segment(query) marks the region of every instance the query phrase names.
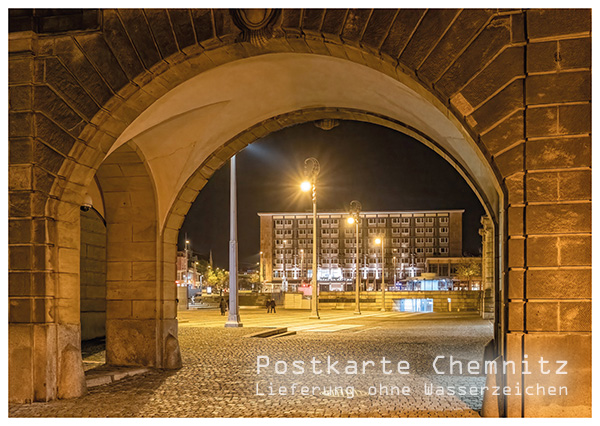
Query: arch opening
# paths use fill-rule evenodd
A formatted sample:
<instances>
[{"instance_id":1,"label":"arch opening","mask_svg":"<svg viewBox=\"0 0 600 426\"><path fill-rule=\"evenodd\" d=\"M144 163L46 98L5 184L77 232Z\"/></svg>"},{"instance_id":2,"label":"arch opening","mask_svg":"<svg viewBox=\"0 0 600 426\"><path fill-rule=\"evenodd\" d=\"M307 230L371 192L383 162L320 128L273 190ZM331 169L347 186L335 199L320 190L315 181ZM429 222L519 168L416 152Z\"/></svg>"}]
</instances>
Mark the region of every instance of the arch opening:
<instances>
[{"instance_id":1,"label":"arch opening","mask_svg":"<svg viewBox=\"0 0 600 426\"><path fill-rule=\"evenodd\" d=\"M438 101L422 88L418 90L368 67L335 58L301 54L271 54L232 62L202 73L173 89L140 114L118 137L98 170L98 182L101 189L107 221L107 361L116 365L180 366L181 362L177 340L176 290L174 286L178 233L191 204L209 177L233 155L260 137L293 124L325 119L341 119L374 123L405 133L432 149L454 167L474 191L492 220L495 237L501 220L502 192L491 166L467 132ZM133 220L140 213L149 241L134 241L133 227L124 233L112 231ZM143 268L141 280L155 287L143 296L124 283L135 280L136 268ZM494 238L494 277L498 289L500 241ZM131 175L115 187L116 178L110 169ZM266 73L274 76L269 81L254 78ZM114 168L113 158L122 158L118 168ZM233 75L247 76L230 84ZM124 193L128 194L129 205L123 204ZM143 169L146 177L134 175ZM121 244L111 246L111 237ZM105 185L113 195L105 196ZM121 294L112 300L110 294ZM502 326L497 321L496 332Z\"/></svg>"},{"instance_id":2,"label":"arch opening","mask_svg":"<svg viewBox=\"0 0 600 426\"><path fill-rule=\"evenodd\" d=\"M259 285L242 284L242 307L262 308L264 300L271 297L277 300L277 306L307 318L311 295L308 286L312 272L310 256L311 246L298 233L307 230L305 220L312 220L304 214L310 207L309 197L301 197L297 184L302 176L302 163L305 157L315 155L321 162L321 173L318 200L319 215L326 215L327 220L336 220L335 228L330 224L319 231L334 229L340 232L335 236L319 236L319 243L327 241L327 246L319 246L326 251L337 250L336 256L318 253L319 264L320 312L325 316L343 312L348 316L354 311L355 267L331 262L320 263L331 258L342 262L346 256L343 251L347 249L354 252L344 239L353 244L353 236L345 237L346 227L344 221L347 215L347 203L352 199L358 199L362 202L365 213L384 213L386 222L392 220L387 214L408 213L412 217L415 210L428 210L424 206L436 210L443 210L449 207L441 202L426 204L421 199L409 204L403 204L395 192L395 201L387 204L370 200L365 187L370 187L373 192L379 191L376 182L382 178L397 179L400 173L376 174L377 178L358 184L348 168L339 167L341 162L355 160L354 165L365 168L377 168L378 164L364 154L343 154L344 160L332 161L332 151L350 150L354 145L342 136L327 137L346 126L354 126L355 132L362 126L381 130L368 135L373 138L370 146L374 151L383 150L387 156L398 155L389 148L410 142L424 151L433 151L419 141L405 136L387 127L358 122L341 121L339 126L328 132L317 129L311 122L276 131L252 143L241 152L237 153L239 199L238 212L240 239L249 237L247 227L260 228L260 250L265 256L260 256L258 242L254 242L252 255L248 256L249 250L240 248L239 260L247 268L258 262L262 272L264 282ZM457 283L453 291L428 292L434 288L410 287L411 264L402 264L404 251L419 250L429 250L424 242L421 246L403 245L401 234L395 235L394 230L401 230L402 226L395 227L390 223L385 230L387 240L385 268L386 295L385 304L387 312L404 311L403 300L431 299L430 306L437 314L443 312L474 312L484 314L483 307L462 305L455 297L468 297L469 290L483 290L481 295L477 295L477 303L483 303L485 296L488 310L486 318L493 319L494 309L494 279L492 270L487 278L490 287L482 289L478 278L470 289L467 282ZM229 167L225 165L208 180L193 204L179 233L179 249L190 251L189 245L184 243L184 239L190 241L192 248L198 249L199 239L210 238L203 233L212 233L211 242L219 241L222 249L219 257L215 249L209 254L210 246L204 245L198 250L198 258L192 260L214 258L214 267L227 268L228 210L227 198L229 178ZM366 315L376 315L382 306L381 287L381 261L371 255L378 255L379 249L371 244L371 239L381 234L380 228L364 225L361 248L368 257L368 264L361 268L361 308ZM201 302L190 305L191 311L180 311L179 315L188 322L192 321L197 306L212 306L215 310L221 294L218 290L228 287L227 283L223 286L210 285L212 291L206 292L207 285L192 290L191 294L202 293ZM482 353L485 345L494 335L492 327L487 326L487 333L480 330L488 323L477 320L471 345ZM453 183L460 182L465 190L471 193L477 205L478 199L457 171L435 152L430 154L438 160L432 167L445 166L454 176ZM248 183L255 175L249 170L264 171L270 168L272 174L267 174L258 182L272 182L263 189L274 194L270 197L257 191L257 187ZM245 208L250 198L269 199L263 202L264 210ZM377 138L385 132L397 135L393 143L382 145ZM255 322L255 310L242 309L242 321ZM449 271L439 271L435 280L431 280L423 285L439 285L439 276L449 276ZM479 216L469 222L472 233L476 234L480 226ZM205 210L219 212L205 215L192 221L188 220L190 215L196 215ZM419 261L419 266L415 265L415 275L422 275L426 263ZM491 219L487 218L487 235L493 240L488 243L493 247L494 234L490 234ZM294 138L288 135L297 133L301 127L314 129ZM205 218L210 223L194 233L193 229ZM290 221L290 233L286 238L286 223L276 224L278 218L280 222ZM256 223L248 225L247 215L256 216ZM253 166L248 165L262 157L269 158ZM463 251L448 253L455 257L463 257ZM393 264L393 256L398 255L399 267ZM256 211L265 213L259 223ZM282 240L290 238L289 245L281 246ZM419 162L416 153L414 157L405 162ZM281 203L269 204L276 198L284 199ZM224 218L218 229L217 215ZM461 380L455 378L449 382L457 385ZM449 267L440 262L435 268ZM204 197L206 190L211 191L212 196ZM432 254L432 260L445 260ZM346 196L336 196L335 192L343 192ZM440 224L436 222L436 238ZM464 285L462 292L458 290L460 284ZM275 236L276 232L282 232L280 237ZM424 170L428 164L421 162ZM302 249L307 258L302 259ZM446 302L450 298L454 299L453 303ZM281 257L284 263L276 263ZM311 143L302 140L317 140ZM216 322L216 318L205 319ZM493 269L493 255L490 262ZM286 284L287 290L281 295ZM344 179L352 180L345 184ZM423 356L429 355L425 350Z\"/></svg>"}]
</instances>

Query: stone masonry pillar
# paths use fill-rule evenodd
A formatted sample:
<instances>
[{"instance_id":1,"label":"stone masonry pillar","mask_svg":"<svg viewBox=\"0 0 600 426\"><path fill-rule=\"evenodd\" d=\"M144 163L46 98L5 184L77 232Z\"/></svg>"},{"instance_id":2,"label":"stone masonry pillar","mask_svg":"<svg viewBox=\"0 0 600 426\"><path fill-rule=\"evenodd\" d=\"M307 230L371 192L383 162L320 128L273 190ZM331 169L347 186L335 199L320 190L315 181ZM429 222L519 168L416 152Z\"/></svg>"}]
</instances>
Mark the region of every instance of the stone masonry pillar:
<instances>
[{"instance_id":1,"label":"stone masonry pillar","mask_svg":"<svg viewBox=\"0 0 600 426\"><path fill-rule=\"evenodd\" d=\"M495 305L494 282L495 284L494 269L495 254L494 245L494 229L490 216L484 216L480 219L483 226L479 231L482 238L482 268L481 272L482 282L482 296L481 317L485 319L494 319Z\"/></svg>"}]
</instances>

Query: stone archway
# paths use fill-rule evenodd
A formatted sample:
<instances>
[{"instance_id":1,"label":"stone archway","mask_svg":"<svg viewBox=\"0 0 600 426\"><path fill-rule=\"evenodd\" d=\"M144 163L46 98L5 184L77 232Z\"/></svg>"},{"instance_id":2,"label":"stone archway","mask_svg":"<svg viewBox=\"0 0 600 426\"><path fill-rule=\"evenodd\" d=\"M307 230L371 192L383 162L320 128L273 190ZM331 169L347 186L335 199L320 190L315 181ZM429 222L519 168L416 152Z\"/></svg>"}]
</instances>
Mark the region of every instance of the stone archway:
<instances>
[{"instance_id":1,"label":"stone archway","mask_svg":"<svg viewBox=\"0 0 600 426\"><path fill-rule=\"evenodd\" d=\"M452 164L470 185L493 220L492 227L497 232L503 197L496 177L464 130L456 129L457 121L448 120L436 107L442 108L404 85L390 80L384 80L383 87L377 87L378 73L369 68L336 59L298 54L273 54L231 62L187 80L150 106L125 129L111 149L119 149L120 144L133 140L149 159L148 166L158 183L157 192L164 261L163 286L167 287L176 279L172 266L179 229L193 200L210 175L235 153L261 136L288 125L326 118L339 118L372 122L407 133L427 145ZM284 80L281 84L274 75L269 80L256 81L251 88L248 81L228 82L229 75L246 76L259 75L267 70L295 70L299 68L304 70L300 73L290 71L282 73ZM262 100L248 109L247 100L255 100L260 93L264 96ZM370 99L361 91L366 86L377 96ZM344 89L352 81L358 87L354 94ZM304 90L315 78L320 80L318 87ZM494 262L496 270L491 275L498 277L501 264ZM501 324L498 320L495 334L501 335ZM325 105L320 108L309 107L315 103ZM390 107L389 98L399 100ZM500 239L492 232L493 239L500 244ZM219 119L219 115L227 115L225 122ZM394 118L386 117L383 113L394 114ZM336 78L344 71L345 79ZM499 245L495 251L499 254L502 250ZM387 96L380 95L386 90Z\"/></svg>"},{"instance_id":2,"label":"stone archway","mask_svg":"<svg viewBox=\"0 0 600 426\"><path fill-rule=\"evenodd\" d=\"M104 11L100 29L41 37L34 33L13 33L10 48L11 143L10 220L10 320L11 401L44 400L56 397L62 350L78 340L78 273L78 211L85 188L106 156L128 128L151 105L185 81L224 64L245 58L289 52L311 56L333 57L374 70L420 94L458 131L457 144L475 154L467 169L471 177L488 173L505 192L496 205L506 204L506 216L497 223L508 251L499 253L499 264L508 268L503 280L505 354L518 359L524 351L537 355L545 346L567 341L578 352L589 352L590 259L589 120L589 66L585 53L590 31L588 11L416 11L284 10L272 24L272 33L262 46L234 41L240 34L227 11ZM192 175L199 163L239 134L240 138L207 160L203 174L215 169L247 142L268 132L275 116L305 109L307 105L256 118L228 136L223 134L179 183L178 203L163 202L157 187L159 229L164 229L158 247L161 275L167 283L175 248L168 236L178 229L187 207L208 176ZM507 415L534 415L579 413L588 406L589 391L585 387L556 412L540 398L509 398ZM561 65L548 60L561 45L570 45L583 54L569 56ZM590 360L575 358L577 373L568 378L587 380ZM178 22L177 31L164 33L165 22ZM423 126L398 119L403 124L423 132ZM447 150L460 163L470 157ZM157 174L151 165L152 157L145 155L155 183ZM444 139L425 131L426 135L440 144ZM16 387L16 377L24 377L25 386ZM568 285L571 278L583 283L575 288ZM142 21L147 31L132 31ZM486 194L483 179L473 179ZM560 153L552 158L544 155L548 150ZM510 381L524 380L520 371ZM394 114L378 111L382 117L393 118ZM554 284L551 290L543 286L550 279ZM548 94L548 87L561 87Z\"/></svg>"}]
</instances>

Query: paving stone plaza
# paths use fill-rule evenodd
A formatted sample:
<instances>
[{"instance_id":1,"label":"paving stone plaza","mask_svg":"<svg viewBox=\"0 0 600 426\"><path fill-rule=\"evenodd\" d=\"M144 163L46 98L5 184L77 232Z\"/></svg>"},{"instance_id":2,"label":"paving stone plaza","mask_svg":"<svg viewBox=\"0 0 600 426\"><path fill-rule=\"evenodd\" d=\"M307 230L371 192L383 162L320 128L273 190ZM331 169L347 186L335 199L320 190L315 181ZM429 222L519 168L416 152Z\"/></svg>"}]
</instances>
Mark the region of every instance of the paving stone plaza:
<instances>
[{"instance_id":1,"label":"paving stone plaza","mask_svg":"<svg viewBox=\"0 0 600 426\"><path fill-rule=\"evenodd\" d=\"M482 375L464 376L435 375L431 362L439 355L465 361L482 359L484 346L492 337L491 323L470 315L415 314L392 312L366 312L356 317L349 311L321 311L321 320L308 320L308 311L279 311L275 314L267 314L261 309L241 309L244 329L223 328L224 319L216 309L185 312L181 313L179 334L184 366L178 371L154 371L90 389L87 395L79 398L27 405L11 405L9 412L13 417L245 417L477 417L482 401L480 396L425 395L425 385L442 386L483 386L486 378ZM327 356L338 362L337 370L343 370L349 360L357 361L361 373L361 362L371 360L376 364L367 368L365 374L327 374ZM270 327L286 327L297 334L283 337L260 338L247 336ZM397 375L396 366L401 359L410 363L410 375ZM314 375L309 369L312 356L323 362L319 366L324 374ZM295 375L292 371L292 362L305 360L305 374ZM257 374L257 356L268 356L270 365ZM279 361L281 373L284 360L288 367L287 374L276 374L274 364ZM380 362L383 357L392 362L386 367L394 374L384 374ZM285 387L287 395L277 395L281 386ZM301 386L308 386L307 396L301 394ZM405 386L410 388L410 395L401 395ZM275 395L269 395L269 385L273 387ZM320 387L313 395L312 387Z\"/></svg>"}]
</instances>

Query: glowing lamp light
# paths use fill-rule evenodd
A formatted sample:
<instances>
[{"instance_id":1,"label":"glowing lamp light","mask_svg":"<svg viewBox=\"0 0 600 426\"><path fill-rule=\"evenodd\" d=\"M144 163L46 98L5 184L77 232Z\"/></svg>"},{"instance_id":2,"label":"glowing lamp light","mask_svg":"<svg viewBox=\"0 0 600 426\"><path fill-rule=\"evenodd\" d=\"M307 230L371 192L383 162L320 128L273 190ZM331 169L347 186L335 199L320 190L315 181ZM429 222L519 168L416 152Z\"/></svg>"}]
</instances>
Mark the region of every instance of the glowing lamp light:
<instances>
[{"instance_id":1,"label":"glowing lamp light","mask_svg":"<svg viewBox=\"0 0 600 426\"><path fill-rule=\"evenodd\" d=\"M348 217L347 221L349 225L350 224L354 224L355 223L355 219L352 217Z\"/></svg>"},{"instance_id":2,"label":"glowing lamp light","mask_svg":"<svg viewBox=\"0 0 600 426\"><path fill-rule=\"evenodd\" d=\"M376 238L375 241L376 244L381 244L381 240L380 238Z\"/></svg>"},{"instance_id":3,"label":"glowing lamp light","mask_svg":"<svg viewBox=\"0 0 600 426\"><path fill-rule=\"evenodd\" d=\"M307 192L311 190L312 186L311 182L307 181L303 181L300 186L300 187L303 192Z\"/></svg>"}]
</instances>

